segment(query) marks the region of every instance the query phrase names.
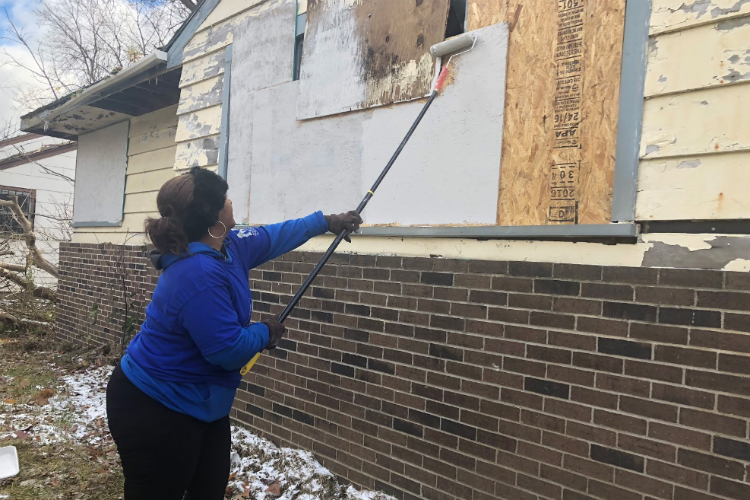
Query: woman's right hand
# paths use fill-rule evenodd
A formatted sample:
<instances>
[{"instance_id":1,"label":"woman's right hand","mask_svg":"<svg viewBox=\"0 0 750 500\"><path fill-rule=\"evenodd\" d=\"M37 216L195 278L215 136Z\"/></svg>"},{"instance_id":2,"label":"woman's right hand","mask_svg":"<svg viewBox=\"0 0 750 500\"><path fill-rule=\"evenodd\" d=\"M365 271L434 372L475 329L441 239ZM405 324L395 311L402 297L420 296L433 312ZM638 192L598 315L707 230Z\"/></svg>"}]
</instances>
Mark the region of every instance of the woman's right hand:
<instances>
[{"instance_id":1,"label":"woman's right hand","mask_svg":"<svg viewBox=\"0 0 750 500\"><path fill-rule=\"evenodd\" d=\"M262 322L267 326L269 330L269 343L266 349L270 350L275 349L286 331L286 327L276 319L273 319Z\"/></svg>"}]
</instances>

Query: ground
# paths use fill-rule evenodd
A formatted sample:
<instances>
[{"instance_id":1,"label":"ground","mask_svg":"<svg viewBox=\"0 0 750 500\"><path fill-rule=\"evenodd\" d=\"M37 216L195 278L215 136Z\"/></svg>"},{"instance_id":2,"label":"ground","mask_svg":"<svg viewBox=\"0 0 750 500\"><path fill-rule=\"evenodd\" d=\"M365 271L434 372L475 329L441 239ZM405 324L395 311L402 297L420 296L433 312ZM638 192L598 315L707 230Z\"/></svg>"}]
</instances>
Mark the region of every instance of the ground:
<instances>
[{"instance_id":1,"label":"ground","mask_svg":"<svg viewBox=\"0 0 750 500\"><path fill-rule=\"evenodd\" d=\"M119 354L107 348L83 351L56 344L46 334L0 331L0 447L15 446L19 455L20 473L15 477L0 481L0 499L87 500L122 499L123 477L116 449L107 430L105 407L106 383ZM311 453L276 446L244 429L233 428L232 467L225 499L342 500L392 500L382 493L361 491L340 485L332 474L320 465Z\"/></svg>"}]
</instances>

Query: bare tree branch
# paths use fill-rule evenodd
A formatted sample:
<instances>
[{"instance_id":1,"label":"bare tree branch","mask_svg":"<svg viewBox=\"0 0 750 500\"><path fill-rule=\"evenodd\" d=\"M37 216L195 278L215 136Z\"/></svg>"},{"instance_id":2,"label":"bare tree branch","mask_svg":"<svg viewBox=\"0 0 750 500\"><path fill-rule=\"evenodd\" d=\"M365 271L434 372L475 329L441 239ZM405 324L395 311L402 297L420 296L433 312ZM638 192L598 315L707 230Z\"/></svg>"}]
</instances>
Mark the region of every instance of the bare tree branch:
<instances>
[{"instance_id":1,"label":"bare tree branch","mask_svg":"<svg viewBox=\"0 0 750 500\"><path fill-rule=\"evenodd\" d=\"M192 12L193 11L197 8L197 4L190 0L181 0L181 3L188 9Z\"/></svg>"},{"instance_id":2,"label":"bare tree branch","mask_svg":"<svg viewBox=\"0 0 750 500\"><path fill-rule=\"evenodd\" d=\"M23 237L29 251L29 255L34 265L47 272L56 278L60 277L58 267L46 260L36 245L36 236L33 230L31 223L25 216L21 207L18 202L18 198L14 196L9 200L0 200L0 207L5 207L10 209L15 219L21 226L23 230Z\"/></svg>"}]
</instances>

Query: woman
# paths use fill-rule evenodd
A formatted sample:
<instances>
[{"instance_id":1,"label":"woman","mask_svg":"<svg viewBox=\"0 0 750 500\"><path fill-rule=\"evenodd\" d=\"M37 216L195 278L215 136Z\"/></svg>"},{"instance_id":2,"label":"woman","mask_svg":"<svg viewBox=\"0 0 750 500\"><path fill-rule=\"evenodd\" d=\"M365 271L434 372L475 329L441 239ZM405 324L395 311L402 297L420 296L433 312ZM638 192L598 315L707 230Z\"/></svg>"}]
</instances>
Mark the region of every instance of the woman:
<instances>
[{"instance_id":1,"label":"woman","mask_svg":"<svg viewBox=\"0 0 750 500\"><path fill-rule=\"evenodd\" d=\"M275 319L251 324L252 303L248 277L249 270L300 246L311 238L326 232L356 231L361 221L356 212L324 217L320 211L304 218L270 226L232 231L235 224L231 202L226 196L228 185L221 177L205 169L194 168L187 174L171 179L158 192L157 204L161 218L146 221L146 232L156 248L150 256L155 267L163 272L156 287L141 330L131 342L119 366L114 371L107 387L107 413L110 429L122 461L126 500L172 499L215 500L223 499L230 468L230 424L228 416L241 378L239 371L259 351L276 348L286 328Z\"/></svg>"}]
</instances>

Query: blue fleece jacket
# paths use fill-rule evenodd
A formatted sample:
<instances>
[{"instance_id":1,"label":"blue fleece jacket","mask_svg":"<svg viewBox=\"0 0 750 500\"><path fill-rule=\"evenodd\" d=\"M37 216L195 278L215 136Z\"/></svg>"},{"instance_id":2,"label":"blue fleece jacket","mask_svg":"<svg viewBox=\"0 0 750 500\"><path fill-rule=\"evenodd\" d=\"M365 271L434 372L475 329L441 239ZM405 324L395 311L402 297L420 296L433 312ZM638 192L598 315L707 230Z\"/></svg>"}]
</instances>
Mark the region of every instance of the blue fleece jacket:
<instances>
[{"instance_id":1,"label":"blue fleece jacket","mask_svg":"<svg viewBox=\"0 0 750 500\"><path fill-rule=\"evenodd\" d=\"M269 226L230 231L224 242L223 253L201 243L190 243L188 254L179 256L170 254L162 255L158 263L164 270L158 281L141 330L132 340L122 361L122 368L127 377L144 392L169 408L209 422L228 415L240 380L239 369L269 344L269 329L262 323L251 323L252 301L248 278L249 270L296 248L315 236L326 233L328 227L322 213L317 212L307 217Z\"/></svg>"}]
</instances>

